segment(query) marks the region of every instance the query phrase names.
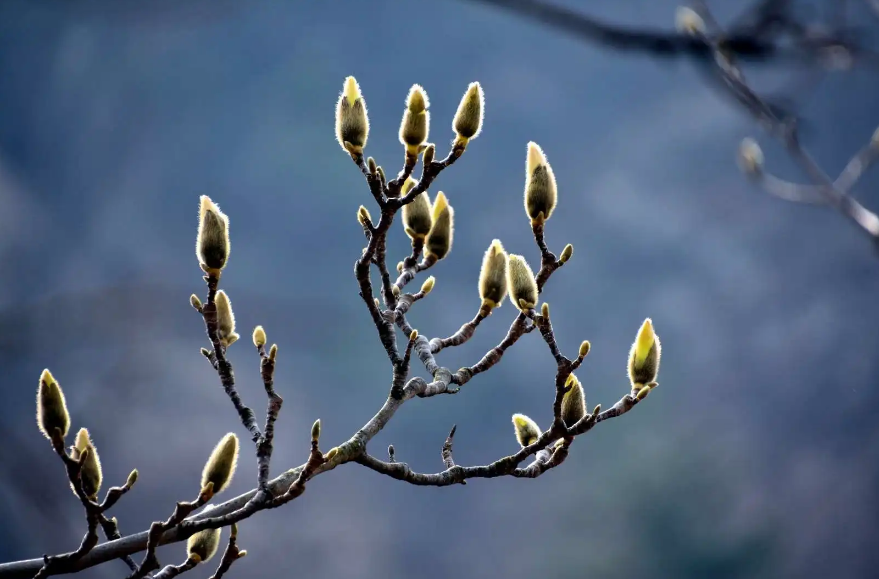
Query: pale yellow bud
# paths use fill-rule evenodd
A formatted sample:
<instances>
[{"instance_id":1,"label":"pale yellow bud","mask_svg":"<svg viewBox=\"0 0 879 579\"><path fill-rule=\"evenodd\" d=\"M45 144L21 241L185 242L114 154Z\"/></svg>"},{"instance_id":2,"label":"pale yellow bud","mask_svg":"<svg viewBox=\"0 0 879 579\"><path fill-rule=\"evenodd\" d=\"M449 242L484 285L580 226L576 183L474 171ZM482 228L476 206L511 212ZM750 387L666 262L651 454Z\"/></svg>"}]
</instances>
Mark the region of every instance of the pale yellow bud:
<instances>
[{"instance_id":1,"label":"pale yellow bud","mask_svg":"<svg viewBox=\"0 0 879 579\"><path fill-rule=\"evenodd\" d=\"M199 220L196 247L196 254L202 268L206 271L223 269L226 265L230 251L230 243L228 231L229 225L229 219L208 196L202 195L200 199Z\"/></svg>"},{"instance_id":2,"label":"pale yellow bud","mask_svg":"<svg viewBox=\"0 0 879 579\"><path fill-rule=\"evenodd\" d=\"M219 339L222 344L227 347L239 339L239 335L235 331L235 319L228 296L223 290L219 290L216 294L215 301L217 314L218 330Z\"/></svg>"},{"instance_id":3,"label":"pale yellow bud","mask_svg":"<svg viewBox=\"0 0 879 579\"><path fill-rule=\"evenodd\" d=\"M38 427L45 437L51 441L53 433L56 428L60 430L62 438L66 436L70 425L70 419L63 392L51 373L48 369L44 369L39 380L37 396L37 419Z\"/></svg>"},{"instance_id":4,"label":"pale yellow bud","mask_svg":"<svg viewBox=\"0 0 879 579\"><path fill-rule=\"evenodd\" d=\"M353 155L361 155L368 139L369 123L365 101L356 80L353 76L348 76L345 81L344 88L337 102L335 121L336 138L342 148Z\"/></svg>"},{"instance_id":5,"label":"pale yellow bud","mask_svg":"<svg viewBox=\"0 0 879 579\"><path fill-rule=\"evenodd\" d=\"M421 292L425 295L430 293L434 287L436 281L434 276L429 276L423 283L421 288Z\"/></svg>"},{"instance_id":6,"label":"pale yellow bud","mask_svg":"<svg viewBox=\"0 0 879 579\"><path fill-rule=\"evenodd\" d=\"M214 529L206 529L193 534L187 539L187 550L188 558L199 563L203 563L209 561L216 553L219 546L221 535L221 528ZM209 505L201 512L205 513L213 509L213 505Z\"/></svg>"},{"instance_id":7,"label":"pale yellow bud","mask_svg":"<svg viewBox=\"0 0 879 579\"><path fill-rule=\"evenodd\" d=\"M507 274L507 255L499 239L494 239L485 253L480 271L479 282L479 293L483 304L490 308L500 307L508 291Z\"/></svg>"},{"instance_id":8,"label":"pale yellow bud","mask_svg":"<svg viewBox=\"0 0 879 579\"><path fill-rule=\"evenodd\" d=\"M585 395L581 384L574 374L570 374L565 385L572 388L564 394L562 401L561 412L561 416L566 426L570 428L586 415L586 410Z\"/></svg>"},{"instance_id":9,"label":"pale yellow bud","mask_svg":"<svg viewBox=\"0 0 879 579\"><path fill-rule=\"evenodd\" d=\"M515 433L517 440L522 447L525 447L535 443L541 434L541 430L535 422L525 415L516 413L512 417L512 421L514 425Z\"/></svg>"},{"instance_id":10,"label":"pale yellow bud","mask_svg":"<svg viewBox=\"0 0 879 579\"><path fill-rule=\"evenodd\" d=\"M417 154L420 146L426 141L429 133L429 126L430 114L428 110L429 104L428 97L420 85L415 84L411 88L407 98L407 107L404 112L399 132L399 140L407 149L410 154Z\"/></svg>"},{"instance_id":11,"label":"pale yellow bud","mask_svg":"<svg viewBox=\"0 0 879 579\"><path fill-rule=\"evenodd\" d=\"M481 131L483 119L484 101L483 90L478 82L474 82L470 84L459 105L453 121L453 129L459 138L470 140L476 138Z\"/></svg>"},{"instance_id":12,"label":"pale yellow bud","mask_svg":"<svg viewBox=\"0 0 879 579\"><path fill-rule=\"evenodd\" d=\"M97 452L90 438L87 428L82 428L78 431L73 450L73 458L77 460L84 454L86 455L82 467L80 474L80 478L84 494L94 501L100 489L102 481L102 472L101 463Z\"/></svg>"},{"instance_id":13,"label":"pale yellow bud","mask_svg":"<svg viewBox=\"0 0 879 579\"><path fill-rule=\"evenodd\" d=\"M524 201L527 214L531 220L532 224L540 224L549 219L557 203L557 186L553 171L540 147L535 142L528 142L528 148L526 166L526 179Z\"/></svg>"},{"instance_id":14,"label":"pale yellow bud","mask_svg":"<svg viewBox=\"0 0 879 579\"><path fill-rule=\"evenodd\" d=\"M514 254L509 254L508 259L507 277L509 290L511 301L520 311L528 310L534 308L538 299L538 289L534 275L530 267L524 257Z\"/></svg>"},{"instance_id":15,"label":"pale yellow bud","mask_svg":"<svg viewBox=\"0 0 879 579\"><path fill-rule=\"evenodd\" d=\"M267 342L267 336L265 331L262 326L256 326L253 332L252 337L253 342L256 347L264 346Z\"/></svg>"},{"instance_id":16,"label":"pale yellow bud","mask_svg":"<svg viewBox=\"0 0 879 579\"><path fill-rule=\"evenodd\" d=\"M651 319L647 318L642 325L630 351L628 365L629 378L633 388L642 386L655 381L659 368L661 349L660 341L654 330Z\"/></svg>"},{"instance_id":17,"label":"pale yellow bud","mask_svg":"<svg viewBox=\"0 0 879 579\"><path fill-rule=\"evenodd\" d=\"M236 469L239 450L239 442L237 436L233 433L228 433L221 439L212 452L204 467L201 480L202 489L209 483L213 483L213 495L218 494L227 488L232 479Z\"/></svg>"},{"instance_id":18,"label":"pale yellow bud","mask_svg":"<svg viewBox=\"0 0 879 579\"><path fill-rule=\"evenodd\" d=\"M446 197L443 192L439 192L433 206L432 217L432 225L427 237L425 244L425 254L440 260L447 256L451 249L453 241L454 227L454 215L453 208L449 205Z\"/></svg>"}]
</instances>

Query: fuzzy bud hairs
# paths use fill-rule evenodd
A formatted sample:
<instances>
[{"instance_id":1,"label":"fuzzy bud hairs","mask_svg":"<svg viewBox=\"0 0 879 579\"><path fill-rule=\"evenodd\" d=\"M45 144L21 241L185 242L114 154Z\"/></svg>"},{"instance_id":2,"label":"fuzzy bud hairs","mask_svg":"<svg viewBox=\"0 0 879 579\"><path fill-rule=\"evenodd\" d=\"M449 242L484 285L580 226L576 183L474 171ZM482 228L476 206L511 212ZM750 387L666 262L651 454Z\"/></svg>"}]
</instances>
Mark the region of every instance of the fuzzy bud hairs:
<instances>
[{"instance_id":1,"label":"fuzzy bud hairs","mask_svg":"<svg viewBox=\"0 0 879 579\"><path fill-rule=\"evenodd\" d=\"M66 405L65 397L59 385L49 370L44 369L40 377L37 394L37 424L44 436L51 441L55 429L59 430L63 439L68 432L70 424L70 417Z\"/></svg>"},{"instance_id":2,"label":"fuzzy bud hairs","mask_svg":"<svg viewBox=\"0 0 879 579\"><path fill-rule=\"evenodd\" d=\"M634 391L639 391L648 385L654 383L658 374L661 350L660 340L655 333L651 319L647 318L643 323L631 348L628 363L628 375Z\"/></svg>"},{"instance_id":3,"label":"fuzzy bud hairs","mask_svg":"<svg viewBox=\"0 0 879 579\"><path fill-rule=\"evenodd\" d=\"M428 110L429 100L425 91L420 85L414 84L408 94L399 132L399 140L406 148L408 155L418 155L420 146L428 139L430 115Z\"/></svg>"},{"instance_id":4,"label":"fuzzy bud hairs","mask_svg":"<svg viewBox=\"0 0 879 579\"><path fill-rule=\"evenodd\" d=\"M206 529L191 535L187 541L187 554L189 559L198 563L208 562L216 553L219 546L221 535L221 528L214 529ZM202 513L206 513L216 507L209 505L203 509Z\"/></svg>"},{"instance_id":5,"label":"fuzzy bud hairs","mask_svg":"<svg viewBox=\"0 0 879 579\"><path fill-rule=\"evenodd\" d=\"M233 477L237 464L239 449L238 437L233 433L228 433L221 439L212 452L204 467L201 480L201 486L203 490L209 483L213 483L213 494L216 495L227 488Z\"/></svg>"},{"instance_id":6,"label":"fuzzy bud hairs","mask_svg":"<svg viewBox=\"0 0 879 579\"><path fill-rule=\"evenodd\" d=\"M469 85L467 90L461 100L453 121L453 128L458 138L465 142L473 139L477 137L481 131L483 121L484 101L484 97L482 89L478 82L474 82Z\"/></svg>"},{"instance_id":7,"label":"fuzzy bud hairs","mask_svg":"<svg viewBox=\"0 0 879 579\"><path fill-rule=\"evenodd\" d=\"M512 419L517 440L523 448L537 441L541 433L540 429L534 421L525 415L521 414L513 414Z\"/></svg>"},{"instance_id":8,"label":"fuzzy bud hairs","mask_svg":"<svg viewBox=\"0 0 879 579\"><path fill-rule=\"evenodd\" d=\"M402 221L406 234L414 241L418 240L424 241L430 232L432 225L432 207L426 190L415 197L413 201L403 206L402 213ZM416 181L410 177L404 184L401 191L404 196L416 185Z\"/></svg>"},{"instance_id":9,"label":"fuzzy bud hairs","mask_svg":"<svg viewBox=\"0 0 879 579\"><path fill-rule=\"evenodd\" d=\"M530 219L532 224L541 224L549 219L557 203L557 186L553 171L540 147L535 142L529 142L526 163L526 179L524 199L526 212Z\"/></svg>"},{"instance_id":10,"label":"fuzzy bud hairs","mask_svg":"<svg viewBox=\"0 0 879 579\"><path fill-rule=\"evenodd\" d=\"M352 75L346 78L343 90L337 102L335 121L336 138L342 148L354 157L361 157L368 138L369 124L365 102L356 80Z\"/></svg>"},{"instance_id":11,"label":"fuzzy bud hairs","mask_svg":"<svg viewBox=\"0 0 879 579\"><path fill-rule=\"evenodd\" d=\"M499 239L494 239L484 255L479 278L479 291L483 307L489 309L496 308L500 306L507 293L508 286L507 281L507 255Z\"/></svg>"},{"instance_id":12,"label":"fuzzy bud hairs","mask_svg":"<svg viewBox=\"0 0 879 579\"><path fill-rule=\"evenodd\" d=\"M84 454L85 458L80 473L80 478L83 491L86 496L90 499L95 500L100 489L102 481L102 469L100 459L88 432L87 428L81 428L78 432L76 437L75 444L71 450L71 458L79 461Z\"/></svg>"},{"instance_id":13,"label":"fuzzy bud hairs","mask_svg":"<svg viewBox=\"0 0 879 579\"><path fill-rule=\"evenodd\" d=\"M447 256L451 249L453 240L454 226L454 212L443 192L439 192L434 203L432 213L432 226L428 234L425 245L425 251L426 255L435 257L438 261Z\"/></svg>"},{"instance_id":14,"label":"fuzzy bud hairs","mask_svg":"<svg viewBox=\"0 0 879 579\"><path fill-rule=\"evenodd\" d=\"M217 311L218 329L219 338L224 347L228 347L239 339L240 336L235 332L235 319L228 296L223 290L219 290L216 294L215 301Z\"/></svg>"},{"instance_id":15,"label":"fuzzy bud hairs","mask_svg":"<svg viewBox=\"0 0 879 579\"><path fill-rule=\"evenodd\" d=\"M507 271L508 287L512 304L522 312L534 308L538 300L538 290L536 281L533 272L524 257L514 254L508 255L508 266Z\"/></svg>"},{"instance_id":16,"label":"fuzzy bud hairs","mask_svg":"<svg viewBox=\"0 0 879 579\"><path fill-rule=\"evenodd\" d=\"M228 218L208 196L202 195L200 199L199 220L196 247L196 254L203 271L217 273L225 267L230 253L230 243L228 231L229 223Z\"/></svg>"}]
</instances>

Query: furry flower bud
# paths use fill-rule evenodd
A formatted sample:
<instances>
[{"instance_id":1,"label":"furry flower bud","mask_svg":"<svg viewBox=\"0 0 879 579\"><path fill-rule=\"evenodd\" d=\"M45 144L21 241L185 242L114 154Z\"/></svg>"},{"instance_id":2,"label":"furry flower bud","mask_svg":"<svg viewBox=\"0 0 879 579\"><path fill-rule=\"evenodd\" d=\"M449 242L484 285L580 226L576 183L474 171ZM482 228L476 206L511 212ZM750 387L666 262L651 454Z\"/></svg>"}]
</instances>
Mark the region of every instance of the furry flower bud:
<instances>
[{"instance_id":1,"label":"furry flower bud","mask_svg":"<svg viewBox=\"0 0 879 579\"><path fill-rule=\"evenodd\" d=\"M196 247L196 254L200 265L207 273L211 270L217 272L225 267L230 253L230 243L228 231L229 223L228 218L208 196L202 195L200 199L199 220Z\"/></svg>"},{"instance_id":2,"label":"furry flower bud","mask_svg":"<svg viewBox=\"0 0 879 579\"><path fill-rule=\"evenodd\" d=\"M416 83L411 88L407 97L406 108L404 112L399 131L399 140L405 146L408 154L417 155L420 146L428 139L430 115L428 110L429 100L423 88Z\"/></svg>"},{"instance_id":3,"label":"furry flower bud","mask_svg":"<svg viewBox=\"0 0 879 579\"><path fill-rule=\"evenodd\" d=\"M187 539L187 550L188 558L200 563L209 561L216 553L219 546L221 535L221 528L207 529L193 534ZM213 509L214 505L209 505L201 512L205 513Z\"/></svg>"},{"instance_id":4,"label":"furry flower bud","mask_svg":"<svg viewBox=\"0 0 879 579\"><path fill-rule=\"evenodd\" d=\"M679 33L690 35L692 36L704 34L706 29L704 21L700 15L693 9L685 6L681 6L677 8L675 18L676 28Z\"/></svg>"},{"instance_id":5,"label":"furry flower bud","mask_svg":"<svg viewBox=\"0 0 879 579\"><path fill-rule=\"evenodd\" d=\"M459 138L469 140L476 138L481 131L483 119L484 101L483 90L478 82L474 82L470 84L459 105L453 121L453 129Z\"/></svg>"},{"instance_id":6,"label":"furry flower bud","mask_svg":"<svg viewBox=\"0 0 879 579\"><path fill-rule=\"evenodd\" d=\"M254 330L252 336L253 342L256 347L264 346L267 341L267 336L265 331L262 326L257 326Z\"/></svg>"},{"instance_id":7,"label":"furry flower bud","mask_svg":"<svg viewBox=\"0 0 879 579\"><path fill-rule=\"evenodd\" d=\"M447 256L452 247L454 228L454 213L452 208L448 203L447 199L443 192L439 192L433 206L432 215L432 225L427 237L425 245L425 254L429 256L434 256L438 261Z\"/></svg>"},{"instance_id":8,"label":"furry flower bud","mask_svg":"<svg viewBox=\"0 0 879 579\"><path fill-rule=\"evenodd\" d=\"M586 415L586 410L585 395L581 383L573 373L569 375L565 386L571 386L570 390L564 394L561 407L561 417L567 427L570 428Z\"/></svg>"},{"instance_id":9,"label":"furry flower bud","mask_svg":"<svg viewBox=\"0 0 879 579\"><path fill-rule=\"evenodd\" d=\"M479 277L479 293L484 307L495 308L500 306L507 293L508 288L507 279L507 255L499 239L494 239L484 256Z\"/></svg>"},{"instance_id":10,"label":"furry flower bud","mask_svg":"<svg viewBox=\"0 0 879 579\"><path fill-rule=\"evenodd\" d=\"M335 131L337 140L342 148L353 156L361 156L368 138L369 123L365 101L356 80L352 75L346 78L343 90L337 102L335 118Z\"/></svg>"},{"instance_id":11,"label":"furry flower bud","mask_svg":"<svg viewBox=\"0 0 879 579\"><path fill-rule=\"evenodd\" d=\"M241 337L235 332L235 319L228 296L222 289L216 293L215 302L217 312L218 332L220 341L224 346L228 347Z\"/></svg>"},{"instance_id":12,"label":"furry flower bud","mask_svg":"<svg viewBox=\"0 0 879 579\"><path fill-rule=\"evenodd\" d=\"M204 467L201 480L201 487L205 488L208 483L213 483L213 495L218 494L227 488L233 477L237 464L239 449L239 442L237 436L233 433L228 433L221 439L212 452Z\"/></svg>"},{"instance_id":13,"label":"furry flower bud","mask_svg":"<svg viewBox=\"0 0 879 579\"><path fill-rule=\"evenodd\" d=\"M526 166L526 181L524 199L526 212L533 224L541 224L549 219L557 203L557 186L553 171L540 147L535 142L528 142L528 148Z\"/></svg>"},{"instance_id":14,"label":"furry flower bud","mask_svg":"<svg viewBox=\"0 0 879 579\"><path fill-rule=\"evenodd\" d=\"M655 334L651 319L647 318L642 325L630 351L628 363L628 375L633 388L639 390L646 385L655 381L659 370L661 347L659 338Z\"/></svg>"},{"instance_id":15,"label":"furry flower bud","mask_svg":"<svg viewBox=\"0 0 879 579\"><path fill-rule=\"evenodd\" d=\"M406 233L413 241L418 240L424 241L431 230L432 224L432 207L427 192L425 191L415 197L413 201L403 206L402 213L402 222ZM410 177L403 185L401 192L404 196L415 186L416 181Z\"/></svg>"},{"instance_id":16,"label":"furry flower bud","mask_svg":"<svg viewBox=\"0 0 879 579\"><path fill-rule=\"evenodd\" d=\"M54 430L59 429L63 438L67 434L70 424L70 419L63 392L51 373L48 369L44 369L39 380L37 396L37 419L38 427L45 437L51 441Z\"/></svg>"},{"instance_id":17,"label":"furry flower bud","mask_svg":"<svg viewBox=\"0 0 879 579\"><path fill-rule=\"evenodd\" d=\"M517 440L522 447L526 447L535 442L541 434L540 428L534 421L525 415L516 413L512 416L512 420L514 427Z\"/></svg>"},{"instance_id":18,"label":"furry flower bud","mask_svg":"<svg viewBox=\"0 0 879 579\"><path fill-rule=\"evenodd\" d=\"M524 257L514 254L509 254L508 258L507 279L507 283L512 303L521 311L523 311L534 308L538 300L538 289L534 275L530 267Z\"/></svg>"},{"instance_id":19,"label":"furry flower bud","mask_svg":"<svg viewBox=\"0 0 879 579\"><path fill-rule=\"evenodd\" d=\"M80 473L80 478L84 494L94 501L100 489L102 481L102 470L100 460L97 452L90 438L87 428L81 428L77 434L74 447L71 449L72 459L79 460L82 455L86 454Z\"/></svg>"}]
</instances>

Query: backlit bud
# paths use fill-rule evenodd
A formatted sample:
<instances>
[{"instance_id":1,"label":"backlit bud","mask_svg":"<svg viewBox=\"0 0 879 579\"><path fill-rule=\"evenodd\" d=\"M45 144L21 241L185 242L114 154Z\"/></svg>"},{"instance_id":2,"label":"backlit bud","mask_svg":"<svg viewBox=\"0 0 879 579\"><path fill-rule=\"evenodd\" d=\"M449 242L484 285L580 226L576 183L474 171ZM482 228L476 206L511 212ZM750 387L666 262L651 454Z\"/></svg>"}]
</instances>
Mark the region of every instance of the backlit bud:
<instances>
[{"instance_id":1,"label":"backlit bud","mask_svg":"<svg viewBox=\"0 0 879 579\"><path fill-rule=\"evenodd\" d=\"M628 375L633 388L640 390L643 386L656 380L659 368L661 349L660 341L654 330L651 319L647 318L642 325L630 351L628 365Z\"/></svg>"},{"instance_id":2,"label":"backlit bud","mask_svg":"<svg viewBox=\"0 0 879 579\"><path fill-rule=\"evenodd\" d=\"M538 299L538 291L536 282L532 270L522 255L509 254L508 259L507 277L510 296L512 303L521 311L529 310L535 307Z\"/></svg>"},{"instance_id":3,"label":"backlit bud","mask_svg":"<svg viewBox=\"0 0 879 579\"><path fill-rule=\"evenodd\" d=\"M569 260L573 253L573 247L571 244L567 244L563 249L559 257L559 262L562 264L566 263Z\"/></svg>"},{"instance_id":4,"label":"backlit bud","mask_svg":"<svg viewBox=\"0 0 879 579\"><path fill-rule=\"evenodd\" d=\"M426 94L420 85L415 84L411 88L407 98L407 107L404 112L399 132L399 138L401 143L406 146L408 153L413 155L417 154L421 145L428 139L430 114L428 110L429 102Z\"/></svg>"},{"instance_id":5,"label":"backlit bud","mask_svg":"<svg viewBox=\"0 0 879 579\"><path fill-rule=\"evenodd\" d=\"M535 142L529 142L528 147L526 167L525 204L526 212L533 224L540 224L549 219L557 203L557 187L554 174L541 148Z\"/></svg>"},{"instance_id":6,"label":"backlit bud","mask_svg":"<svg viewBox=\"0 0 879 579\"><path fill-rule=\"evenodd\" d=\"M37 419L38 427L45 437L51 441L55 428L60 430L62 438L67 434L70 424L70 419L64 395L60 387L49 370L44 368L39 380L37 396Z\"/></svg>"},{"instance_id":7,"label":"backlit bud","mask_svg":"<svg viewBox=\"0 0 879 579\"><path fill-rule=\"evenodd\" d=\"M267 342L267 336L265 331L262 326L257 326L254 330L252 336L253 343L257 347L264 346Z\"/></svg>"},{"instance_id":8,"label":"backlit bud","mask_svg":"<svg viewBox=\"0 0 879 579\"><path fill-rule=\"evenodd\" d=\"M570 390L564 394L562 401L561 412L561 416L566 426L570 428L586 415L585 395L581 384L574 374L570 374L566 382L566 386L571 386Z\"/></svg>"},{"instance_id":9,"label":"backlit bud","mask_svg":"<svg viewBox=\"0 0 879 579\"><path fill-rule=\"evenodd\" d=\"M80 473L80 478L84 494L89 498L94 500L99 492L102 481L102 470L100 460L97 452L91 440L87 429L81 428L78 432L72 452L72 458L78 461L84 453L85 457Z\"/></svg>"},{"instance_id":10,"label":"backlit bud","mask_svg":"<svg viewBox=\"0 0 879 579\"><path fill-rule=\"evenodd\" d=\"M230 244L228 231L229 223L228 218L208 196L202 195L200 201L199 220L196 247L196 252L200 265L206 272L222 270L226 265L230 251Z\"/></svg>"},{"instance_id":11,"label":"backlit bud","mask_svg":"<svg viewBox=\"0 0 879 579\"><path fill-rule=\"evenodd\" d=\"M435 283L435 276L429 276L423 283L421 287L421 291L425 296L431 292L434 287Z\"/></svg>"},{"instance_id":12,"label":"backlit bud","mask_svg":"<svg viewBox=\"0 0 879 579\"><path fill-rule=\"evenodd\" d=\"M239 339L239 335L235 331L235 319L228 296L223 290L219 290L216 294L215 301L217 314L218 332L220 341L226 348Z\"/></svg>"},{"instance_id":13,"label":"backlit bud","mask_svg":"<svg viewBox=\"0 0 879 579\"><path fill-rule=\"evenodd\" d=\"M336 109L335 122L336 137L341 147L353 156L361 155L367 141L369 129L369 124L365 102L354 76L348 76L345 81L344 88L338 100Z\"/></svg>"},{"instance_id":14,"label":"backlit bud","mask_svg":"<svg viewBox=\"0 0 879 579\"><path fill-rule=\"evenodd\" d=\"M454 213L452 208L448 203L447 199L443 192L439 192L433 206L432 215L432 225L427 237L425 244L425 254L429 256L434 256L438 261L447 256L452 247L454 228Z\"/></svg>"},{"instance_id":15,"label":"backlit bud","mask_svg":"<svg viewBox=\"0 0 879 579\"><path fill-rule=\"evenodd\" d=\"M492 308L500 307L508 291L507 275L507 255L499 239L494 239L484 256L479 277L479 292L483 305Z\"/></svg>"},{"instance_id":16,"label":"backlit bud","mask_svg":"<svg viewBox=\"0 0 879 579\"><path fill-rule=\"evenodd\" d=\"M221 439L212 452L204 467L201 480L202 489L209 483L213 483L213 494L215 495L227 488L233 477L236 468L239 449L239 442L237 436L233 433L228 433Z\"/></svg>"},{"instance_id":17,"label":"backlit bud","mask_svg":"<svg viewBox=\"0 0 879 579\"><path fill-rule=\"evenodd\" d=\"M522 414L513 414L512 421L514 425L515 433L517 440L522 447L525 447L535 443L541 434L540 429L534 421L528 417Z\"/></svg>"},{"instance_id":18,"label":"backlit bud","mask_svg":"<svg viewBox=\"0 0 879 579\"><path fill-rule=\"evenodd\" d=\"M748 175L757 175L762 172L764 157L761 148L753 138L744 138L740 145L738 155L738 163L741 170Z\"/></svg>"},{"instance_id":19,"label":"backlit bud","mask_svg":"<svg viewBox=\"0 0 879 579\"><path fill-rule=\"evenodd\" d=\"M483 90L478 82L473 82L469 86L460 103L453 121L453 129L459 138L470 140L476 138L481 131L483 118L484 102Z\"/></svg>"}]
</instances>

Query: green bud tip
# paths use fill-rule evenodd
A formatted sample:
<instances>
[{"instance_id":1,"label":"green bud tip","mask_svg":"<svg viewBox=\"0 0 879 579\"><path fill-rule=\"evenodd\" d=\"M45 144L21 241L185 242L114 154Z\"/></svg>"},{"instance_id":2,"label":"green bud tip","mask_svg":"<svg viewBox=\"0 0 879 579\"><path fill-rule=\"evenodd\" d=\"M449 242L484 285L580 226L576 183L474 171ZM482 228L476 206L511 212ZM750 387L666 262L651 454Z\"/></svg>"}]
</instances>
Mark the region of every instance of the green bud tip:
<instances>
[{"instance_id":1,"label":"green bud tip","mask_svg":"<svg viewBox=\"0 0 879 579\"><path fill-rule=\"evenodd\" d=\"M548 319L550 317L549 312L549 307L548 303L544 302L541 307L541 316Z\"/></svg>"},{"instance_id":2,"label":"green bud tip","mask_svg":"<svg viewBox=\"0 0 879 579\"><path fill-rule=\"evenodd\" d=\"M321 429L321 420L317 419L314 423L311 430L311 438L312 442L318 442L320 437Z\"/></svg>"},{"instance_id":3,"label":"green bud tip","mask_svg":"<svg viewBox=\"0 0 879 579\"><path fill-rule=\"evenodd\" d=\"M270 349L269 354L269 359L273 361L276 359L278 348L276 344L273 344Z\"/></svg>"}]
</instances>

